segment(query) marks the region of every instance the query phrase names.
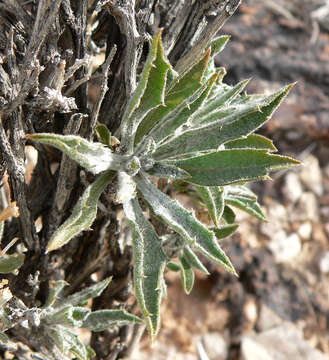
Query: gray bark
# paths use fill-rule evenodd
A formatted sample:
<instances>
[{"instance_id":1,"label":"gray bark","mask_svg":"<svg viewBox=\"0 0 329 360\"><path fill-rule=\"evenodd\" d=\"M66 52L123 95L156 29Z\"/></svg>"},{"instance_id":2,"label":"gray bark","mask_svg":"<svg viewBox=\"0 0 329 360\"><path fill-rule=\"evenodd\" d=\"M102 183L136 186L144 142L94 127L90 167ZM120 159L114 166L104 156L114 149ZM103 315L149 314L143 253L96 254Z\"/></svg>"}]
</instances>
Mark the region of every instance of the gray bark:
<instances>
[{"instance_id":1,"label":"gray bark","mask_svg":"<svg viewBox=\"0 0 329 360\"><path fill-rule=\"evenodd\" d=\"M94 127L97 122L106 124L114 135L118 131L125 105L134 90L147 53L147 41L159 27L163 28L163 41L168 57L177 70L183 69L199 54L203 52L224 23L234 12L242 0L161 0L99 1L81 0L33 1L3 0L0 6L0 177L8 173L11 199L17 201L20 211L20 217L6 222L1 247L5 247L15 236L20 238L16 244L23 243L27 250L25 261L17 276L8 276L11 293L23 301L27 307L34 307L43 302L48 292L49 279L66 279L70 284L69 293L91 284L90 275L97 271L104 277L113 276L113 281L107 290L93 302L93 309L110 308L116 303L126 303L131 294L130 276L131 250L127 245L123 250L119 245L119 227L117 213L120 207L112 202L114 189L110 188L101 198L101 205L92 231L84 233L55 254L45 255L45 248L53 231L69 216L74 205L85 187L93 179L72 161L52 148L33 144L38 152L38 160L33 172L31 181L27 185L25 173L25 133L50 132L66 134L76 134L89 139L94 138ZM117 359L130 352L139 331L124 326L120 331L93 333L91 343L99 359ZM34 351L40 352L43 344L42 335L20 327L11 329L11 338L28 346ZM92 106L88 101L88 81L98 76L101 80L101 91L98 101ZM91 63L88 57L94 55L105 44L107 62L91 75ZM40 217L42 221L42 231L36 232L35 221ZM38 284L33 284L27 279L39 272ZM17 347L17 357L22 358L22 347ZM95 29L90 26L96 19L98 24Z\"/></svg>"}]
</instances>

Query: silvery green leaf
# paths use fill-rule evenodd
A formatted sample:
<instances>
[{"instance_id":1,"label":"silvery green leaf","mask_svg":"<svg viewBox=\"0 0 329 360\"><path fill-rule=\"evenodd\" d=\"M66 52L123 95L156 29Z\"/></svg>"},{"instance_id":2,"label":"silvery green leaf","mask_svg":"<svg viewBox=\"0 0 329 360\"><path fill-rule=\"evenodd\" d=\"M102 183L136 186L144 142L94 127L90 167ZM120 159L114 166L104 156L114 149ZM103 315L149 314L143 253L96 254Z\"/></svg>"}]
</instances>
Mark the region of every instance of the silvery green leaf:
<instances>
[{"instance_id":1,"label":"silvery green leaf","mask_svg":"<svg viewBox=\"0 0 329 360\"><path fill-rule=\"evenodd\" d=\"M98 124L95 128L96 136L97 134L98 141L112 149L111 142L111 134L109 130L106 125L102 124Z\"/></svg>"},{"instance_id":2,"label":"silvery green leaf","mask_svg":"<svg viewBox=\"0 0 329 360\"><path fill-rule=\"evenodd\" d=\"M257 195L251 190L246 186L242 185L231 185L225 187L225 193L226 195L235 196L240 196L245 197L251 200L257 200Z\"/></svg>"},{"instance_id":3,"label":"silvery green leaf","mask_svg":"<svg viewBox=\"0 0 329 360\"><path fill-rule=\"evenodd\" d=\"M164 103L164 95L166 83L167 73L171 67L165 57L162 45L161 35L162 31L159 31L152 41L147 59L137 87L128 104L122 120L121 130L122 144L127 147L128 151L132 152L132 147L134 143L134 136L140 123L147 114L153 109Z\"/></svg>"},{"instance_id":4,"label":"silvery green leaf","mask_svg":"<svg viewBox=\"0 0 329 360\"><path fill-rule=\"evenodd\" d=\"M87 355L88 359L94 359L96 357L96 353L89 345L85 345L86 351L87 351Z\"/></svg>"},{"instance_id":5,"label":"silvery green leaf","mask_svg":"<svg viewBox=\"0 0 329 360\"><path fill-rule=\"evenodd\" d=\"M234 225L234 223L236 216L233 210L227 205L225 205L223 215L222 213L222 218L224 219L227 224L231 224Z\"/></svg>"},{"instance_id":6,"label":"silvery green leaf","mask_svg":"<svg viewBox=\"0 0 329 360\"><path fill-rule=\"evenodd\" d=\"M161 239L159 238L150 222L146 219L140 207L137 199L132 199L130 202L124 203L124 211L133 231L134 276L134 284L136 295L140 309L146 321L147 328L152 342L154 341L159 329L160 321L160 305L162 297L162 285L164 269L168 260L162 248Z\"/></svg>"},{"instance_id":7,"label":"silvery green leaf","mask_svg":"<svg viewBox=\"0 0 329 360\"><path fill-rule=\"evenodd\" d=\"M227 237L234 233L238 228L239 226L240 225L232 223L234 224L223 225L218 228L214 227L211 228L211 229L215 234L217 239L222 239Z\"/></svg>"},{"instance_id":8,"label":"silvery green leaf","mask_svg":"<svg viewBox=\"0 0 329 360\"><path fill-rule=\"evenodd\" d=\"M9 340L8 336L4 333L2 332L0 332L0 344L4 344L8 342Z\"/></svg>"},{"instance_id":9,"label":"silvery green leaf","mask_svg":"<svg viewBox=\"0 0 329 360\"><path fill-rule=\"evenodd\" d=\"M24 254L15 253L10 255L4 254L0 255L0 273L3 274L8 273L12 273L16 271L22 266L24 262L25 256Z\"/></svg>"},{"instance_id":10,"label":"silvery green leaf","mask_svg":"<svg viewBox=\"0 0 329 360\"><path fill-rule=\"evenodd\" d=\"M221 91L217 89L217 94L210 99L205 102L204 106L200 109L196 115L201 118L205 116L215 110L223 106L229 105L238 95L238 94L242 92L249 82L251 80L249 79L242 81L237 84L233 87L225 85L222 86Z\"/></svg>"},{"instance_id":11,"label":"silvery green leaf","mask_svg":"<svg viewBox=\"0 0 329 360\"><path fill-rule=\"evenodd\" d=\"M54 303L58 300L58 296L61 292L65 286L69 285L66 281L62 280L58 280L56 281L50 281L49 286L49 294L46 302L44 306L44 308L46 308L54 305Z\"/></svg>"},{"instance_id":12,"label":"silvery green leaf","mask_svg":"<svg viewBox=\"0 0 329 360\"><path fill-rule=\"evenodd\" d=\"M89 355L89 351L87 348L79 338L77 335L72 332L69 336L72 338L68 339L68 335L67 337L69 331L67 329L65 336L65 340L67 343L71 343L71 347L69 351L80 360L87 360L90 358Z\"/></svg>"},{"instance_id":13,"label":"silvery green leaf","mask_svg":"<svg viewBox=\"0 0 329 360\"><path fill-rule=\"evenodd\" d=\"M16 322L11 320L13 319L11 318L7 307L4 310L3 306L1 306L0 311L0 331L3 332L16 325ZM3 301L3 299L0 299L1 303L5 303L8 301ZM5 304L0 304L3 305Z\"/></svg>"},{"instance_id":14,"label":"silvery green leaf","mask_svg":"<svg viewBox=\"0 0 329 360\"><path fill-rule=\"evenodd\" d=\"M162 236L161 237L162 243L162 247L164 251L168 258L168 259L172 259L178 257L181 253L183 249L185 241L184 240L178 233L169 233Z\"/></svg>"},{"instance_id":15,"label":"silvery green leaf","mask_svg":"<svg viewBox=\"0 0 329 360\"><path fill-rule=\"evenodd\" d=\"M101 294L109 284L111 282L112 278L107 278L91 286L71 295L62 300L57 306L57 307L64 306L68 305L77 306L84 303L91 298L98 297L96 296L102 295Z\"/></svg>"},{"instance_id":16,"label":"silvery green leaf","mask_svg":"<svg viewBox=\"0 0 329 360\"><path fill-rule=\"evenodd\" d=\"M176 272L180 271L180 267L177 263L173 261L169 261L167 264L168 269L174 272Z\"/></svg>"},{"instance_id":17,"label":"silvery green leaf","mask_svg":"<svg viewBox=\"0 0 329 360\"><path fill-rule=\"evenodd\" d=\"M72 308L72 306L71 305L67 305L65 306L59 307L55 309L56 308L52 308L44 309L41 313L41 318L46 324L51 326L54 325L61 324L65 326L71 326L72 324L71 322L67 321L68 314Z\"/></svg>"},{"instance_id":18,"label":"silvery green leaf","mask_svg":"<svg viewBox=\"0 0 329 360\"><path fill-rule=\"evenodd\" d=\"M198 270L207 275L209 275L209 273L207 269L202 263L197 256L188 245L185 245L184 249L183 250L183 254L185 261L186 261L193 267Z\"/></svg>"},{"instance_id":19,"label":"silvery green leaf","mask_svg":"<svg viewBox=\"0 0 329 360\"><path fill-rule=\"evenodd\" d=\"M253 149L266 150L269 152L277 152L277 148L276 148L271 140L266 138L266 137L256 134L250 134L249 136L235 140L225 143L225 148L228 149L244 149L242 148Z\"/></svg>"},{"instance_id":20,"label":"silvery green leaf","mask_svg":"<svg viewBox=\"0 0 329 360\"><path fill-rule=\"evenodd\" d=\"M157 146L157 145L154 140L151 136L147 136L145 139L136 150L135 154L140 157L153 154Z\"/></svg>"},{"instance_id":21,"label":"silvery green leaf","mask_svg":"<svg viewBox=\"0 0 329 360\"><path fill-rule=\"evenodd\" d=\"M106 146L100 143L94 143L75 135L62 135L47 133L36 133L38 134L26 135L27 138L41 143L53 146L60 150L70 158L89 171L95 174L108 170L124 170L128 161L130 160L130 156L121 155L114 153Z\"/></svg>"},{"instance_id":22,"label":"silvery green leaf","mask_svg":"<svg viewBox=\"0 0 329 360\"><path fill-rule=\"evenodd\" d=\"M173 161L172 163L186 171L192 176L185 181L204 186L221 186L235 183L255 180L268 179L269 172L283 169L295 166L300 165L300 162L289 157L270 154L265 150L249 149L234 149L230 150L224 150L183 160Z\"/></svg>"},{"instance_id":23,"label":"silvery green leaf","mask_svg":"<svg viewBox=\"0 0 329 360\"><path fill-rule=\"evenodd\" d=\"M133 178L124 172L119 172L118 175L118 185L117 189L116 198L115 199L117 203L121 203L122 204L129 201L136 196L136 186L133 180Z\"/></svg>"},{"instance_id":24,"label":"silvery green leaf","mask_svg":"<svg viewBox=\"0 0 329 360\"><path fill-rule=\"evenodd\" d=\"M191 120L191 128L205 127L208 125L214 126L215 124L224 126L235 122L240 118L249 116L260 112L260 108L261 100L253 102L238 104L229 104L218 108L211 112L207 112L202 116L194 116Z\"/></svg>"},{"instance_id":25,"label":"silvery green leaf","mask_svg":"<svg viewBox=\"0 0 329 360\"><path fill-rule=\"evenodd\" d=\"M156 124L161 122L164 117L171 112L184 101L189 97L198 89L201 87L201 80L204 72L209 60L210 55L210 51L208 51L189 69L185 72L173 80L170 86L166 91L165 95L164 104L159 106L151 111L142 121L138 127L135 139L135 144L138 144L144 136L148 134L151 129L155 127Z\"/></svg>"},{"instance_id":26,"label":"silvery green leaf","mask_svg":"<svg viewBox=\"0 0 329 360\"><path fill-rule=\"evenodd\" d=\"M212 220L217 228L219 226L219 222L224 210L224 191L222 187L216 186L196 186L197 191L199 192L208 210Z\"/></svg>"},{"instance_id":27,"label":"silvery green leaf","mask_svg":"<svg viewBox=\"0 0 329 360\"><path fill-rule=\"evenodd\" d=\"M249 117L253 117L260 112L259 106L249 104L222 108L207 115L204 123L200 122L204 119L195 115L189 120L193 125L185 128L183 127L176 131L174 135L168 137L158 144L157 148L153 155L155 159L160 160L175 159L183 157L190 157L197 154L207 152L217 151L225 141L229 141L237 137L241 138L240 132L244 130L240 125L239 129L232 131L231 127L242 119ZM250 127L254 122L243 121Z\"/></svg>"},{"instance_id":28,"label":"silvery green leaf","mask_svg":"<svg viewBox=\"0 0 329 360\"><path fill-rule=\"evenodd\" d=\"M210 44L211 53L211 57L207 66L206 70L204 74L204 78L207 79L219 70L221 73L221 69L217 69L215 65L215 56L221 52L225 47L227 43L230 38L230 36L226 35L222 35L212 40ZM221 76L221 80L223 76L223 74L222 73Z\"/></svg>"},{"instance_id":29,"label":"silvery green leaf","mask_svg":"<svg viewBox=\"0 0 329 360\"><path fill-rule=\"evenodd\" d=\"M70 318L71 318L76 322L84 322L87 318L91 312L91 311L89 308L85 307L74 306L76 307L72 307L72 310L70 314ZM81 327L81 326L82 325L78 326Z\"/></svg>"},{"instance_id":30,"label":"silvery green leaf","mask_svg":"<svg viewBox=\"0 0 329 360\"><path fill-rule=\"evenodd\" d=\"M150 130L149 134L157 143L161 141L168 136L174 134L175 130L179 128L182 125L186 124L193 115L202 105L207 98L212 87L218 76L218 74L214 74L209 80L195 91L192 95L188 97L184 100L175 108L170 112L159 122Z\"/></svg>"},{"instance_id":31,"label":"silvery green leaf","mask_svg":"<svg viewBox=\"0 0 329 360\"><path fill-rule=\"evenodd\" d=\"M230 36L228 35L222 35L213 39L210 44L211 52L211 57L213 58L217 55L222 51L223 51L226 45L230 38Z\"/></svg>"},{"instance_id":32,"label":"silvery green leaf","mask_svg":"<svg viewBox=\"0 0 329 360\"><path fill-rule=\"evenodd\" d=\"M241 195L234 195L229 193L225 195L225 203L231 205L240 209L257 218L262 221L266 221L266 217L260 206L257 201L257 197L256 199L251 199L248 197Z\"/></svg>"},{"instance_id":33,"label":"silvery green leaf","mask_svg":"<svg viewBox=\"0 0 329 360\"><path fill-rule=\"evenodd\" d=\"M288 93L293 85L288 85L274 94L262 99L257 103L248 103L248 105L239 105L236 110L225 115L226 110L220 110L220 117L216 120L216 112L206 115L213 120L209 123L206 121L203 125L187 130L158 146L153 156L156 160L166 159L179 156L186 154L196 154L206 151L215 151L223 144L229 141L245 136L249 135L269 120L275 110Z\"/></svg>"},{"instance_id":34,"label":"silvery green leaf","mask_svg":"<svg viewBox=\"0 0 329 360\"><path fill-rule=\"evenodd\" d=\"M77 307L70 305L65 306L57 307L50 310L43 310L42 316L48 325L53 325L57 324L76 328L81 328L84 320L91 311L89 308L83 307Z\"/></svg>"},{"instance_id":35,"label":"silvery green leaf","mask_svg":"<svg viewBox=\"0 0 329 360\"><path fill-rule=\"evenodd\" d=\"M181 275L181 279L183 288L186 294L190 294L194 284L195 275L193 270L189 263L185 260L184 255L180 258Z\"/></svg>"},{"instance_id":36,"label":"silvery green leaf","mask_svg":"<svg viewBox=\"0 0 329 360\"><path fill-rule=\"evenodd\" d=\"M89 230L96 217L97 211L97 203L101 194L112 179L115 173L112 171L107 171L97 177L95 181L87 187L83 194L75 206L71 215L54 233L50 239L46 251L48 252L53 251L65 245L74 237L78 235L83 231Z\"/></svg>"},{"instance_id":37,"label":"silvery green leaf","mask_svg":"<svg viewBox=\"0 0 329 360\"><path fill-rule=\"evenodd\" d=\"M101 310L90 312L88 316L84 320L82 327L88 329L92 331L101 331L105 330L110 327L116 325L122 325L132 323L141 323L142 321L141 319L131 314L130 314L123 310L110 310L104 309L106 310Z\"/></svg>"},{"instance_id":38,"label":"silvery green leaf","mask_svg":"<svg viewBox=\"0 0 329 360\"><path fill-rule=\"evenodd\" d=\"M204 77L207 78L211 75L217 72L218 76L218 77L213 87L212 88L208 98L209 100L213 98L217 93L222 91L224 83L222 82L224 77L227 73L224 67L217 68L215 65L214 60L211 60L208 65L207 70Z\"/></svg>"},{"instance_id":39,"label":"silvery green leaf","mask_svg":"<svg viewBox=\"0 0 329 360\"><path fill-rule=\"evenodd\" d=\"M164 163L166 162L155 162L153 166L148 170L146 172L151 175L154 176L164 178L182 179L186 179L190 177L189 173L182 169L174 165Z\"/></svg>"},{"instance_id":40,"label":"silvery green leaf","mask_svg":"<svg viewBox=\"0 0 329 360\"><path fill-rule=\"evenodd\" d=\"M58 325L53 325L51 326L45 326L46 331L52 340L63 354L63 355L68 353L72 345L68 345L65 341L65 333L66 327Z\"/></svg>"},{"instance_id":41,"label":"silvery green leaf","mask_svg":"<svg viewBox=\"0 0 329 360\"><path fill-rule=\"evenodd\" d=\"M134 179L141 193L155 214L166 223L171 228L181 235L184 240L193 248L202 253L213 261L221 265L227 270L235 274L233 266L228 258L217 242L213 233L206 228L203 224L198 221L192 213L188 211L176 201L172 200L166 195L160 191L142 175L138 175Z\"/></svg>"},{"instance_id":42,"label":"silvery green leaf","mask_svg":"<svg viewBox=\"0 0 329 360\"><path fill-rule=\"evenodd\" d=\"M89 350L81 341L78 336L66 327L57 325L58 326L47 328L47 331L55 343L61 351L65 354L70 351L77 359L82 360L89 360L90 358L89 354Z\"/></svg>"}]
</instances>

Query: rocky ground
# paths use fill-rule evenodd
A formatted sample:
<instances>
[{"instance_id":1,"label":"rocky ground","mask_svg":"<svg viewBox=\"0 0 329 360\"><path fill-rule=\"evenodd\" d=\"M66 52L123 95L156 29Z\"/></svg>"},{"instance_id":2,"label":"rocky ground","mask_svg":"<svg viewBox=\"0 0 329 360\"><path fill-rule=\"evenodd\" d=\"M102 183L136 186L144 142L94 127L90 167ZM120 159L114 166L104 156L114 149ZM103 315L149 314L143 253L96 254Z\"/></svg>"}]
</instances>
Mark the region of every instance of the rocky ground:
<instances>
[{"instance_id":1,"label":"rocky ground","mask_svg":"<svg viewBox=\"0 0 329 360\"><path fill-rule=\"evenodd\" d=\"M212 275L207 277L198 273L192 293L188 296L184 294L179 276L174 273L167 273L168 296L162 307L162 327L157 341L151 349L148 337L143 338L141 345L132 355L131 360L323 360L329 359L329 115L329 0L244 0L238 13L231 18L221 33L232 35L231 40L218 59L218 65L225 66L228 71L225 81L231 85L247 78L253 78L247 89L249 93L270 92L288 83L298 82L284 103L267 126L260 131L273 140L280 152L303 161L304 166L291 170L274 174L273 181L253 184L253 189L259 196L259 200L267 214L268 222L263 224L240 211L238 215L239 231L221 244L235 265L239 278L229 275L213 264L206 264Z\"/></svg>"},{"instance_id":2,"label":"rocky ground","mask_svg":"<svg viewBox=\"0 0 329 360\"><path fill-rule=\"evenodd\" d=\"M328 112L329 108L329 2L324 0L266 0L262 1L248 0L241 7L239 12L225 26L223 33L232 35L230 43L218 59L218 63L229 70L225 81L232 84L249 77L254 78L248 88L249 92L270 91L290 82L298 81L297 85L271 121L262 132L273 139L281 153L292 155L303 161L304 166L291 171L275 174L271 182L255 184L254 189L267 212L269 223L261 223L243 214L239 214L240 227L236 235L224 242L223 246L231 258L239 274L239 278L234 278L212 264L210 277L198 276L191 296L184 295L179 278L168 274L168 297L162 309L163 326L157 343L150 350L147 338L142 343L141 349L132 356L134 360L152 359L211 360L324 360L329 358L329 120Z\"/></svg>"}]
</instances>

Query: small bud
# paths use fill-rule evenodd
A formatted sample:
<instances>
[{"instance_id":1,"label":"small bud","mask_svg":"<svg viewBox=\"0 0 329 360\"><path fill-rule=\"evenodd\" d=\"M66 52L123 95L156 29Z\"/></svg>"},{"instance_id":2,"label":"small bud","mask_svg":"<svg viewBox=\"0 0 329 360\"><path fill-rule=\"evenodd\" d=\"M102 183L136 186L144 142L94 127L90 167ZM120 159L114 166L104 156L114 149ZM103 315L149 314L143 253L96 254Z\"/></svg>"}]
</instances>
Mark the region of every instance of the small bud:
<instances>
[{"instance_id":1,"label":"small bud","mask_svg":"<svg viewBox=\"0 0 329 360\"><path fill-rule=\"evenodd\" d=\"M137 175L141 167L140 160L135 156L133 156L131 160L127 162L126 167L126 173L131 176L133 176Z\"/></svg>"}]
</instances>

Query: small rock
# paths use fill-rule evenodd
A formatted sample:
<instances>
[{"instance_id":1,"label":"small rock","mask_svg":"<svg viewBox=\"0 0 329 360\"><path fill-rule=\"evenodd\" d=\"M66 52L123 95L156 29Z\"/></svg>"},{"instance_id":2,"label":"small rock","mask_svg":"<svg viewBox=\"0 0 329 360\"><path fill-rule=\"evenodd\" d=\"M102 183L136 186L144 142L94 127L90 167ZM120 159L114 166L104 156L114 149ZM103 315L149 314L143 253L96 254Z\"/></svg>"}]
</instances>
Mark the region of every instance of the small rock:
<instances>
[{"instance_id":1,"label":"small rock","mask_svg":"<svg viewBox=\"0 0 329 360\"><path fill-rule=\"evenodd\" d=\"M319 267L321 272L326 274L329 273L329 251L328 251L324 253L320 259L319 263Z\"/></svg>"},{"instance_id":2,"label":"small rock","mask_svg":"<svg viewBox=\"0 0 329 360\"><path fill-rule=\"evenodd\" d=\"M299 227L297 231L298 234L302 240L306 240L310 239L312 232L312 226L311 222L307 221L309 222L302 223Z\"/></svg>"},{"instance_id":3,"label":"small rock","mask_svg":"<svg viewBox=\"0 0 329 360\"><path fill-rule=\"evenodd\" d=\"M285 177L285 183L283 188L283 192L287 200L294 203L300 198L303 192L303 191L300 179L297 173L293 172L289 172Z\"/></svg>"},{"instance_id":4,"label":"small rock","mask_svg":"<svg viewBox=\"0 0 329 360\"><path fill-rule=\"evenodd\" d=\"M169 344L165 344L158 341L153 345L151 349L140 350L140 349L135 350L133 354L129 358L129 360L165 360L169 359L182 360L198 360L197 356L193 354L185 353L180 352L176 347Z\"/></svg>"},{"instance_id":5,"label":"small rock","mask_svg":"<svg viewBox=\"0 0 329 360\"><path fill-rule=\"evenodd\" d=\"M256 322L258 317L258 313L257 304L255 298L251 297L249 298L248 298L243 307L244 315L245 313L246 318L250 324L251 329L255 323Z\"/></svg>"},{"instance_id":6,"label":"small rock","mask_svg":"<svg viewBox=\"0 0 329 360\"><path fill-rule=\"evenodd\" d=\"M320 215L325 218L329 218L329 206L321 206L320 209Z\"/></svg>"},{"instance_id":7,"label":"small rock","mask_svg":"<svg viewBox=\"0 0 329 360\"><path fill-rule=\"evenodd\" d=\"M274 201L268 201L267 206L268 204L268 217L270 218L276 219L280 221L286 221L287 219L287 211L285 207L281 204L280 203L273 200Z\"/></svg>"},{"instance_id":8,"label":"small rock","mask_svg":"<svg viewBox=\"0 0 329 360\"><path fill-rule=\"evenodd\" d=\"M230 316L230 312L228 311L227 306L221 306L223 305L218 306L217 304L210 304L208 308L207 315L205 319L204 318L204 322L208 330L213 332L222 330L222 329L226 328L229 321Z\"/></svg>"},{"instance_id":9,"label":"small rock","mask_svg":"<svg viewBox=\"0 0 329 360\"><path fill-rule=\"evenodd\" d=\"M312 240L313 240L320 243L324 247L326 247L328 243L328 238L325 231L325 228L321 223L317 223L313 225L312 236Z\"/></svg>"},{"instance_id":10,"label":"small rock","mask_svg":"<svg viewBox=\"0 0 329 360\"><path fill-rule=\"evenodd\" d=\"M290 213L290 220L291 222L300 221L311 221L312 223L317 222L318 222L319 218L318 203L316 196L313 193L309 192L304 192L301 196L296 206Z\"/></svg>"},{"instance_id":11,"label":"small rock","mask_svg":"<svg viewBox=\"0 0 329 360\"><path fill-rule=\"evenodd\" d=\"M309 155L303 162L304 167L301 169L300 176L302 182L306 187L309 190L313 192L318 196L321 196L323 193L322 174L319 163L318 159L314 156L313 155Z\"/></svg>"},{"instance_id":12,"label":"small rock","mask_svg":"<svg viewBox=\"0 0 329 360\"><path fill-rule=\"evenodd\" d=\"M242 338L241 345L241 354L242 360L311 360L326 360L327 356L318 350L311 347L303 338L302 330L298 329L291 323L286 322L281 325L270 330L257 334L245 336Z\"/></svg>"},{"instance_id":13,"label":"small rock","mask_svg":"<svg viewBox=\"0 0 329 360\"><path fill-rule=\"evenodd\" d=\"M217 333L208 333L204 335L203 335L201 340L205 351L209 359L210 360L226 360L228 355L228 345L224 338L221 334Z\"/></svg>"},{"instance_id":14,"label":"small rock","mask_svg":"<svg viewBox=\"0 0 329 360\"><path fill-rule=\"evenodd\" d=\"M272 309L263 303L262 303L260 308L259 319L258 317L257 327L260 331L264 331L280 325L283 321Z\"/></svg>"},{"instance_id":15,"label":"small rock","mask_svg":"<svg viewBox=\"0 0 329 360\"><path fill-rule=\"evenodd\" d=\"M257 342L258 341L248 337L244 337L241 343L241 356L242 360L274 360L274 358L269 354L268 349L261 344Z\"/></svg>"},{"instance_id":16,"label":"small rock","mask_svg":"<svg viewBox=\"0 0 329 360\"><path fill-rule=\"evenodd\" d=\"M288 214L286 208L282 205L275 201L268 201L266 205L268 210L267 212L268 214L267 219L268 217L269 222L265 223L261 223L260 228L261 232L268 237L271 238L274 234L283 229L288 227Z\"/></svg>"},{"instance_id":17,"label":"small rock","mask_svg":"<svg viewBox=\"0 0 329 360\"><path fill-rule=\"evenodd\" d=\"M302 248L301 240L297 234L292 234L287 237L286 233L282 230L277 233L273 235L270 241L269 246L270 249L273 253L276 261L280 263L289 262L293 260L300 252Z\"/></svg>"}]
</instances>

